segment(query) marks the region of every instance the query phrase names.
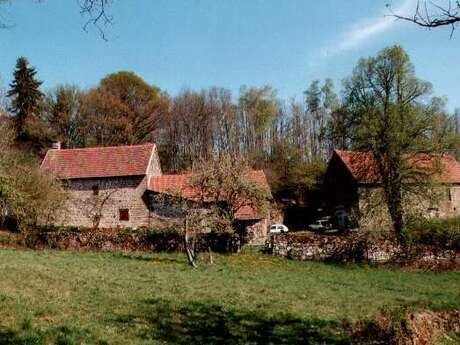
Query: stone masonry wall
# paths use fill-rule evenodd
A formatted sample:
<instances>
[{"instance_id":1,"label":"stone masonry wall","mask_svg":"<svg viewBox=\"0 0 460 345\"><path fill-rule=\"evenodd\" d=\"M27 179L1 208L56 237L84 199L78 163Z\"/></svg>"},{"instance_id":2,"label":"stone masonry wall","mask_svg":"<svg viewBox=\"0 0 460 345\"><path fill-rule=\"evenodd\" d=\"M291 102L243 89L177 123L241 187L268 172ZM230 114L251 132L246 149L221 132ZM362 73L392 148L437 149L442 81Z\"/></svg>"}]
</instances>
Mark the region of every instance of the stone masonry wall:
<instances>
[{"instance_id":1,"label":"stone masonry wall","mask_svg":"<svg viewBox=\"0 0 460 345\"><path fill-rule=\"evenodd\" d=\"M70 197L65 208L65 212L56 225L83 227L87 228L96 226L100 228L126 227L135 228L151 226L152 216L145 199L145 195L147 187L148 179L151 176L161 175L162 173L157 150L153 149L146 176L106 177L108 178L89 178L73 179L65 181L66 188L70 194ZM120 220L120 209L128 210L129 216L129 220ZM99 193L95 195L94 190L97 186Z\"/></svg>"},{"instance_id":2,"label":"stone masonry wall","mask_svg":"<svg viewBox=\"0 0 460 345\"><path fill-rule=\"evenodd\" d=\"M247 224L245 228L246 235L246 239L249 244L256 245L264 245L268 237L267 232L268 234L268 218L263 219L254 221Z\"/></svg>"},{"instance_id":3,"label":"stone masonry wall","mask_svg":"<svg viewBox=\"0 0 460 345\"><path fill-rule=\"evenodd\" d=\"M299 260L335 261L348 262L370 262L379 263L392 262L404 264L405 262L422 268L445 267L460 267L460 253L454 250L435 248L425 245L419 245L410 249L405 249L391 241L385 240L371 241L367 239L365 235L361 237L357 234L346 236L327 235L300 233L293 233L289 234L281 234L271 235L267 241L265 249L273 255Z\"/></svg>"},{"instance_id":4,"label":"stone masonry wall","mask_svg":"<svg viewBox=\"0 0 460 345\"><path fill-rule=\"evenodd\" d=\"M430 191L431 197L427 198L413 196L405 198L403 205L407 214L421 216L431 218L448 218L460 216L460 186L456 185L444 185L440 187L436 187ZM390 216L383 196L383 189L380 187L359 187L359 210L361 215L360 220L361 227L368 228L383 228L391 226Z\"/></svg>"},{"instance_id":5,"label":"stone masonry wall","mask_svg":"<svg viewBox=\"0 0 460 345\"><path fill-rule=\"evenodd\" d=\"M149 226L150 216L148 208L143 199L147 184L147 176L130 176L127 177L74 179L66 181L66 188L70 194L70 198L66 206L67 211L65 216L61 218L57 225L84 227L93 227L97 222L97 217L101 216L97 226L100 228L125 227L137 228L143 226ZM120 209L127 209L129 214L129 220L120 220ZM95 195L94 188L98 188L98 195Z\"/></svg>"},{"instance_id":6,"label":"stone masonry wall","mask_svg":"<svg viewBox=\"0 0 460 345\"><path fill-rule=\"evenodd\" d=\"M158 228L168 227L167 224L171 224L170 227L181 226L183 225L184 216L179 207L173 198L169 198L163 195L151 195L149 201L152 205L151 222L151 226ZM245 239L246 243L257 245L263 245L267 239L268 226L269 222L269 217L258 220L251 220L241 221L241 223L245 229Z\"/></svg>"}]
</instances>

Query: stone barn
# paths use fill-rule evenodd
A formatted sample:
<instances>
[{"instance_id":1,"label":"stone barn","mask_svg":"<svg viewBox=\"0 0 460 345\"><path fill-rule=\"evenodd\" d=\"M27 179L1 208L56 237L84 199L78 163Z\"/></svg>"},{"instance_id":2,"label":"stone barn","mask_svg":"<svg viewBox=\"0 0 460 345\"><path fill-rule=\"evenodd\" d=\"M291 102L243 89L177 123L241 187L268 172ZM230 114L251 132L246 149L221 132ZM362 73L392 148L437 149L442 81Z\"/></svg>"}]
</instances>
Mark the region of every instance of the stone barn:
<instances>
[{"instance_id":1,"label":"stone barn","mask_svg":"<svg viewBox=\"0 0 460 345\"><path fill-rule=\"evenodd\" d=\"M345 151L335 150L329 162L324 181L324 198L330 214L339 208L344 208L348 213L356 216L360 221L361 225L379 225L389 222L389 216L383 200L383 190L377 164L371 153L367 152ZM432 176L434 184L427 187L427 198L406 195L404 199L404 206L412 211L427 217L440 217L444 218L460 216L460 164L451 155L441 155L437 156L425 154L419 154L410 159L415 168L429 170L433 164L439 164Z\"/></svg>"},{"instance_id":2,"label":"stone barn","mask_svg":"<svg viewBox=\"0 0 460 345\"><path fill-rule=\"evenodd\" d=\"M238 223L238 228L243 229L245 242L253 244L264 244L267 238L267 234L269 223L269 216L262 216L255 207L244 203L235 212L235 217ZM158 199L157 196L168 195L177 196L188 199L193 200L198 193L189 186L192 175L188 174L175 174L171 175L152 176L149 180L148 189L152 200ZM252 170L243 177L263 189L271 196L270 188L263 170ZM164 204L158 204L152 201L153 208L158 216L168 217L173 219L179 216L179 213L173 206Z\"/></svg>"},{"instance_id":3,"label":"stone barn","mask_svg":"<svg viewBox=\"0 0 460 345\"><path fill-rule=\"evenodd\" d=\"M133 228L148 227L153 228L181 224L181 215L168 203L158 204L152 196L167 193L173 190L182 190L190 175L162 175L156 144L66 149L49 149L41 165L42 170L51 174L61 181L70 195L66 207L66 212L59 220L56 225L90 228L121 228L126 227ZM263 244L267 236L269 218L260 216L253 207L245 206L237 210L236 217L247 235L247 242ZM270 189L263 171L258 170L249 172L246 177L268 191L271 196Z\"/></svg>"},{"instance_id":4,"label":"stone barn","mask_svg":"<svg viewBox=\"0 0 460 345\"><path fill-rule=\"evenodd\" d=\"M41 169L50 173L62 181L70 196L67 207L66 216L60 221L60 225L83 227L98 227L102 228L123 227L147 227L151 225L152 215L144 197L148 185L148 181L151 176L161 175L161 168L156 147L153 143L142 145L82 148L74 149L52 149L48 151L41 165Z\"/></svg>"}]
</instances>

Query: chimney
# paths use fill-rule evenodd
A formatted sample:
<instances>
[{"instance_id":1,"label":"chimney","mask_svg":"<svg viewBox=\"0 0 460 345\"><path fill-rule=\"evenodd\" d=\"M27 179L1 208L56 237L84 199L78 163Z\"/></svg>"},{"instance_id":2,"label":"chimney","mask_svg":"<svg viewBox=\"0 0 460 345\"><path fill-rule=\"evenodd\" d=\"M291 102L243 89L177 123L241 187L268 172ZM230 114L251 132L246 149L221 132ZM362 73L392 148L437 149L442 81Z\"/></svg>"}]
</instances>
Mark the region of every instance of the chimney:
<instances>
[{"instance_id":1,"label":"chimney","mask_svg":"<svg viewBox=\"0 0 460 345\"><path fill-rule=\"evenodd\" d=\"M61 142L59 141L54 143L53 142L52 147L53 149L60 150L61 148Z\"/></svg>"}]
</instances>

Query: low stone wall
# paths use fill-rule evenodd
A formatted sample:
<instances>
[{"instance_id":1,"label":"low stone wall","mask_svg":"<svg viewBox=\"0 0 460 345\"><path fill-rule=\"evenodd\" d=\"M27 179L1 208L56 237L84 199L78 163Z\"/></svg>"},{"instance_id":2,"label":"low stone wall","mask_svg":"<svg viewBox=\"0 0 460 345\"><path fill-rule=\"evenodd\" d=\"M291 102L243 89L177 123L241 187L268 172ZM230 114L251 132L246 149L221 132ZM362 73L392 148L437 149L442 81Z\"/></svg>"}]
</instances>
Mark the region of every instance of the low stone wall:
<instances>
[{"instance_id":1,"label":"low stone wall","mask_svg":"<svg viewBox=\"0 0 460 345\"><path fill-rule=\"evenodd\" d=\"M272 235L266 244L266 250L276 256L281 256L294 259L303 260L324 260L336 255L348 249L351 250L350 246L360 245L364 256L371 261L388 261L399 249L387 241L373 244L362 241L350 242L351 237L346 236L307 234L300 234L292 233L290 234L280 234Z\"/></svg>"},{"instance_id":2,"label":"low stone wall","mask_svg":"<svg viewBox=\"0 0 460 345\"><path fill-rule=\"evenodd\" d=\"M311 233L292 233L288 234L281 234L271 235L265 246L265 251L275 256L279 256L299 260L312 260L342 262L369 262L380 263L393 262L401 264L409 263L413 266L428 267L431 265L439 265L452 266L458 268L460 267L460 253L452 250L443 250L427 246L418 246L402 248L391 241L385 240L371 240L363 234L357 233L345 235L323 235Z\"/></svg>"}]
</instances>

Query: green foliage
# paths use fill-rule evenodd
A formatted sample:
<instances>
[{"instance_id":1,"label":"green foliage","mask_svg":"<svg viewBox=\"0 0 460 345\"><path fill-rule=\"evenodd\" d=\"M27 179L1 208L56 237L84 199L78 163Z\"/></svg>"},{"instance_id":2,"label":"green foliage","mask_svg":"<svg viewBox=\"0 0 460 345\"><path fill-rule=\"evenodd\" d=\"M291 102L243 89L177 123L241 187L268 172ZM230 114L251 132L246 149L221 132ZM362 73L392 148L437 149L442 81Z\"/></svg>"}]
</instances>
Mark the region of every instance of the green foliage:
<instances>
[{"instance_id":1,"label":"green foliage","mask_svg":"<svg viewBox=\"0 0 460 345\"><path fill-rule=\"evenodd\" d=\"M382 182L385 202L390 214L394 229L399 239L402 240L401 234L404 224L403 194L411 194L416 197L426 193L426 187L430 182L433 175L431 167L427 165L425 174L414 162L414 155L418 153L444 153L451 145L447 132L450 128L445 125L445 116L442 112L442 105L437 98L427 102L427 97L431 92L431 84L416 77L414 68L407 53L398 45L381 50L376 57L362 58L351 75L344 83L345 101L348 131L353 148L371 152L375 159ZM407 181L416 177L416 181L412 180L408 184Z\"/></svg>"},{"instance_id":2,"label":"green foliage","mask_svg":"<svg viewBox=\"0 0 460 345\"><path fill-rule=\"evenodd\" d=\"M239 98L239 105L248 122L248 124L253 130L254 135L261 140L267 130L278 113L278 108L275 96L275 92L269 85L262 88L257 88L253 87L249 88L243 87Z\"/></svg>"},{"instance_id":3,"label":"green foliage","mask_svg":"<svg viewBox=\"0 0 460 345\"><path fill-rule=\"evenodd\" d=\"M180 250L181 247L183 247L183 238L182 231L175 228L164 228L160 229L148 229L143 236L144 240L151 245L152 249L156 251L174 252Z\"/></svg>"},{"instance_id":4,"label":"green foliage","mask_svg":"<svg viewBox=\"0 0 460 345\"><path fill-rule=\"evenodd\" d=\"M436 247L442 249L451 249L460 250L460 218L450 218L448 219L435 218L431 219L421 219L409 222L406 227L405 231L405 235L410 243L417 244L422 244Z\"/></svg>"},{"instance_id":5,"label":"green foliage","mask_svg":"<svg viewBox=\"0 0 460 345\"><path fill-rule=\"evenodd\" d=\"M459 345L460 343L460 334L450 334L436 341L434 345Z\"/></svg>"},{"instance_id":6,"label":"green foliage","mask_svg":"<svg viewBox=\"0 0 460 345\"><path fill-rule=\"evenodd\" d=\"M267 173L272 191L275 195L279 192L298 191L317 187L326 168L325 162L319 158L308 160L303 156L303 150L290 143L286 140L282 140L278 145L276 145L268 166Z\"/></svg>"},{"instance_id":7,"label":"green foliage","mask_svg":"<svg viewBox=\"0 0 460 345\"><path fill-rule=\"evenodd\" d=\"M449 310L459 306L459 291L460 277L458 273L405 272L397 269L386 270L349 265L345 267L309 262L300 262L259 255L215 255L216 265L201 264L192 274L188 268L185 257L179 254L124 254L84 252L1 250L0 255L0 268L2 275L0 282L0 343L13 344L34 344L23 339L38 337L43 344L54 344L67 337L68 344L146 344L277 344L350 344L348 324L377 315L384 306L389 310L399 309L401 305L420 306L434 310Z\"/></svg>"},{"instance_id":8,"label":"green foliage","mask_svg":"<svg viewBox=\"0 0 460 345\"><path fill-rule=\"evenodd\" d=\"M63 206L66 195L58 181L50 176L44 174L40 169L37 161L32 155L20 150L16 149L12 146L12 138L14 134L6 125L0 126L0 221L7 219L14 219L18 227L22 231L26 231L29 226L34 226L40 223L47 224L53 221L60 211L63 211Z\"/></svg>"}]
</instances>

